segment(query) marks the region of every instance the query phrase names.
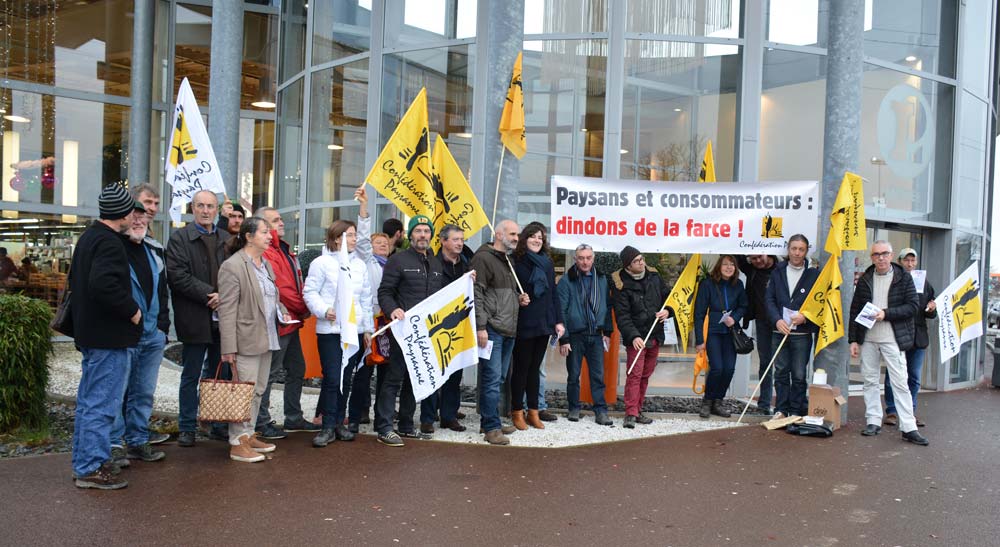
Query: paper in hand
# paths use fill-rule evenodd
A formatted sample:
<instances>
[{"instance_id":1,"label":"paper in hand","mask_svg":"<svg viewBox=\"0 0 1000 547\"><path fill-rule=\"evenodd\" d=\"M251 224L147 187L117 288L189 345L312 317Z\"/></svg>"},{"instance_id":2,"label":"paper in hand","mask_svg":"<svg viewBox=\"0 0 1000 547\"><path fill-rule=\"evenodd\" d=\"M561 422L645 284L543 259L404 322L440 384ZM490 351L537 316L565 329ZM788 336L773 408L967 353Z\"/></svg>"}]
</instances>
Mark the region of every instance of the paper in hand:
<instances>
[{"instance_id":1,"label":"paper in hand","mask_svg":"<svg viewBox=\"0 0 1000 547\"><path fill-rule=\"evenodd\" d=\"M783 307L782 312L783 316L782 318L789 327L790 330L796 330L797 325L793 324L792 317L799 312Z\"/></svg>"},{"instance_id":2,"label":"paper in hand","mask_svg":"<svg viewBox=\"0 0 1000 547\"><path fill-rule=\"evenodd\" d=\"M488 341L485 347L477 346L478 356L480 359L484 359L488 360L491 358L493 346L493 341Z\"/></svg>"},{"instance_id":3,"label":"paper in hand","mask_svg":"<svg viewBox=\"0 0 1000 547\"><path fill-rule=\"evenodd\" d=\"M926 279L926 270L914 270L910 272L913 280L915 287L917 293L923 293Z\"/></svg>"},{"instance_id":4,"label":"paper in hand","mask_svg":"<svg viewBox=\"0 0 1000 547\"><path fill-rule=\"evenodd\" d=\"M856 322L870 329L874 325L876 316L881 309L870 302L868 302L855 319Z\"/></svg>"},{"instance_id":5,"label":"paper in hand","mask_svg":"<svg viewBox=\"0 0 1000 547\"><path fill-rule=\"evenodd\" d=\"M291 324L300 323L301 321L294 319L287 321L286 322L280 310L281 309L277 310L277 314L278 322L282 324Z\"/></svg>"}]
</instances>

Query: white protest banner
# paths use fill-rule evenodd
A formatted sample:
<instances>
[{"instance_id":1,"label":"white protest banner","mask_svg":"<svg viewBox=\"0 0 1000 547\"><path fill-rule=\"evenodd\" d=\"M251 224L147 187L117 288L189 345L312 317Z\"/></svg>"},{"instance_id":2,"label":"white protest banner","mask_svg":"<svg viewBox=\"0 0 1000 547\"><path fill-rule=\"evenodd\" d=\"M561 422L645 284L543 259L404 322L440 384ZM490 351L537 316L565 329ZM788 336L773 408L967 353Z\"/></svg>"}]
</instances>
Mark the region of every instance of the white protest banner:
<instances>
[{"instance_id":1,"label":"white protest banner","mask_svg":"<svg viewBox=\"0 0 1000 547\"><path fill-rule=\"evenodd\" d=\"M186 77L179 87L174 114L170 144L165 165L165 179L171 186L170 215L173 222L180 222L185 206L196 192L204 190L225 194L225 188L215 155L210 142L196 100Z\"/></svg>"},{"instance_id":2,"label":"white protest banner","mask_svg":"<svg viewBox=\"0 0 1000 547\"><path fill-rule=\"evenodd\" d=\"M983 323L979 276L979 265L977 261L956 278L935 300L939 318L939 339L941 359L944 362L959 353L961 344L983 335Z\"/></svg>"},{"instance_id":3,"label":"white protest banner","mask_svg":"<svg viewBox=\"0 0 1000 547\"><path fill-rule=\"evenodd\" d=\"M453 372L479 363L474 307L474 291L471 273L467 273L407 311L403 320L394 323L391 327L392 333L402 350L413 388L414 397L418 402L438 390Z\"/></svg>"},{"instance_id":4,"label":"white protest banner","mask_svg":"<svg viewBox=\"0 0 1000 547\"><path fill-rule=\"evenodd\" d=\"M627 244L646 252L667 253L770 254L785 250L789 236L801 233L812 242L816 241L819 208L817 181L759 183L740 182L712 184L608 180L579 177L552 176L551 185L551 243L552 247L573 249L580 243L588 243L597 251L618 252Z\"/></svg>"}]
</instances>

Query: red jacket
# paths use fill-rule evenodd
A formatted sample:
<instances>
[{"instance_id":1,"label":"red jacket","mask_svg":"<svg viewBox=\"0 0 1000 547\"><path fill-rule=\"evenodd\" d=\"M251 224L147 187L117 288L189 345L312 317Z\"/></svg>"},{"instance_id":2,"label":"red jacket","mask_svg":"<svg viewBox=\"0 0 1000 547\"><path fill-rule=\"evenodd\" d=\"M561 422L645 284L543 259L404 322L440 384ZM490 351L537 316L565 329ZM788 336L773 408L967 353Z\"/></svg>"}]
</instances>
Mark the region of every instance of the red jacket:
<instances>
[{"instance_id":1,"label":"red jacket","mask_svg":"<svg viewBox=\"0 0 1000 547\"><path fill-rule=\"evenodd\" d=\"M265 251L263 256L270 263L275 275L280 301L294 318L304 322L309 313L302 296L303 283L301 270L296 256L290 252L290 246L277 237L273 237L269 248ZM283 336L300 329L303 323L295 323L288 325L279 325L279 336ZM294 263L294 270L291 264Z\"/></svg>"}]
</instances>

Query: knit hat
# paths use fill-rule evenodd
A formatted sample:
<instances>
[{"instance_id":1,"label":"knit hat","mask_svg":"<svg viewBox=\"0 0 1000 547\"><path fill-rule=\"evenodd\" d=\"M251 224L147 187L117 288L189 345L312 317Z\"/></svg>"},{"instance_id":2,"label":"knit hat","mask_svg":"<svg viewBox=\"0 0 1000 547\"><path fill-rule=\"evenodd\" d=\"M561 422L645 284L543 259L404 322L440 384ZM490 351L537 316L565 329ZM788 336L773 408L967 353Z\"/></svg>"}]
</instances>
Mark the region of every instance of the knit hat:
<instances>
[{"instance_id":1,"label":"knit hat","mask_svg":"<svg viewBox=\"0 0 1000 547\"><path fill-rule=\"evenodd\" d=\"M620 253L620 257L622 264L622 266L627 268L632 262L635 258L641 254L639 250L631 246L625 246Z\"/></svg>"},{"instance_id":2,"label":"knit hat","mask_svg":"<svg viewBox=\"0 0 1000 547\"><path fill-rule=\"evenodd\" d=\"M417 215L412 217L408 225L407 235L408 239L411 238L411 234L416 227L420 225L425 225L429 227L431 231L431 237L433 237L434 229L433 225L430 218L424 215Z\"/></svg>"},{"instance_id":3,"label":"knit hat","mask_svg":"<svg viewBox=\"0 0 1000 547\"><path fill-rule=\"evenodd\" d=\"M116 220L125 218L134 210L145 212L144 206L135 200L123 186L117 183L113 183L103 187L98 199L100 218L108 220Z\"/></svg>"}]
</instances>

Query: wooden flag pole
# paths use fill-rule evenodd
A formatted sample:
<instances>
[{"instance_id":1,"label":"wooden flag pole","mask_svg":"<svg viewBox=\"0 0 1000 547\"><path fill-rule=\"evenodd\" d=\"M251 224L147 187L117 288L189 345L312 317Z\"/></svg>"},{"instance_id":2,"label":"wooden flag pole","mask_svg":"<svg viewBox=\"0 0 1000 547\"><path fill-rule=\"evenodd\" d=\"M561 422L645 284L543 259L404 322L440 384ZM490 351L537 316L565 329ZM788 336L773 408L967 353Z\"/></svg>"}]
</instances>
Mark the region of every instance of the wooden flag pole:
<instances>
[{"instance_id":1,"label":"wooden flag pole","mask_svg":"<svg viewBox=\"0 0 1000 547\"><path fill-rule=\"evenodd\" d=\"M644 347L647 342L656 326L660 321L659 319L655 319L643 341ZM627 376L631 373L642 351L637 351L636 355L628 369L625 376ZM666 300L661 307L659 311L663 311L666 307Z\"/></svg>"},{"instance_id":2,"label":"wooden flag pole","mask_svg":"<svg viewBox=\"0 0 1000 547\"><path fill-rule=\"evenodd\" d=\"M502 152L498 172L495 191L495 197L493 207L493 212L491 218L490 224L491 228L495 223L495 218L497 209L497 205L499 196L499 190L503 164L506 151L506 146L502 145Z\"/></svg>"},{"instance_id":3,"label":"wooden flag pole","mask_svg":"<svg viewBox=\"0 0 1000 547\"><path fill-rule=\"evenodd\" d=\"M776 350L775 351L769 364L763 373L742 412L736 424L740 424L747 411L754 397L759 389L762 380L770 371L776 359L789 335L790 334L785 334Z\"/></svg>"}]
</instances>

